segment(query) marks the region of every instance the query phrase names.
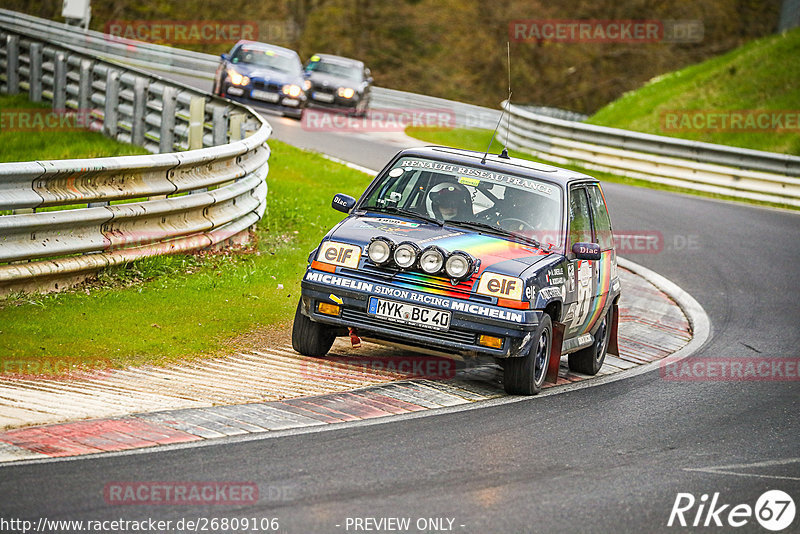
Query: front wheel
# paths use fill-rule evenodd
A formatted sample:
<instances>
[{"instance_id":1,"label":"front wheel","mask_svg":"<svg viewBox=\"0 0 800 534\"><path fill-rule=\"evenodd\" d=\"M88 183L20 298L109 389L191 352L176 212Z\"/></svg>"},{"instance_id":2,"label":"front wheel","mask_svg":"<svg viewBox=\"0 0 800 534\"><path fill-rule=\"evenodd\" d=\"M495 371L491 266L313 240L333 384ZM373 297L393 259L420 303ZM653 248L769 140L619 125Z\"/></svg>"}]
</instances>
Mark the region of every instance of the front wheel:
<instances>
[{"instance_id":1,"label":"front wheel","mask_svg":"<svg viewBox=\"0 0 800 534\"><path fill-rule=\"evenodd\" d=\"M294 350L305 356L317 357L321 357L328 353L335 339L335 334L332 327L314 321L302 314L301 309L302 302L299 302L297 307L292 330L292 346Z\"/></svg>"},{"instance_id":2,"label":"front wheel","mask_svg":"<svg viewBox=\"0 0 800 534\"><path fill-rule=\"evenodd\" d=\"M536 332L535 341L525 356L505 359L503 370L503 382L506 393L516 395L535 395L541 391L546 375L552 347L552 322L549 315L544 314Z\"/></svg>"},{"instance_id":3,"label":"front wheel","mask_svg":"<svg viewBox=\"0 0 800 534\"><path fill-rule=\"evenodd\" d=\"M611 331L611 326L610 315L614 312L612 307L605 315L595 334L595 340L592 345L568 355L568 364L571 371L577 372L589 375L596 375L602 366L608 349Z\"/></svg>"}]
</instances>

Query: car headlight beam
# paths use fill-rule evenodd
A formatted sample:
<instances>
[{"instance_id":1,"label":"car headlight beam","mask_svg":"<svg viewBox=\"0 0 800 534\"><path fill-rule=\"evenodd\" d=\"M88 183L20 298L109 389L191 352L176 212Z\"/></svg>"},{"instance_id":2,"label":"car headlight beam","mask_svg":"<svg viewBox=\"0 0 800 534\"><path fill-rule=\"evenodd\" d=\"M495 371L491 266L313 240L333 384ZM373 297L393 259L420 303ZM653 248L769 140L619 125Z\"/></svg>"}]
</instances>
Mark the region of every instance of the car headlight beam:
<instances>
[{"instance_id":1,"label":"car headlight beam","mask_svg":"<svg viewBox=\"0 0 800 534\"><path fill-rule=\"evenodd\" d=\"M337 92L338 96L343 97L341 98L349 99L353 97L355 93L354 89L353 89L349 87L340 87Z\"/></svg>"},{"instance_id":2,"label":"car headlight beam","mask_svg":"<svg viewBox=\"0 0 800 534\"><path fill-rule=\"evenodd\" d=\"M250 80L248 77L243 75L235 70L231 68L227 70L228 77L232 85L243 86L248 85Z\"/></svg>"},{"instance_id":3,"label":"car headlight beam","mask_svg":"<svg viewBox=\"0 0 800 534\"><path fill-rule=\"evenodd\" d=\"M302 93L302 89L300 86L292 84L287 84L282 87L282 91L284 94L294 98L298 97Z\"/></svg>"}]
</instances>

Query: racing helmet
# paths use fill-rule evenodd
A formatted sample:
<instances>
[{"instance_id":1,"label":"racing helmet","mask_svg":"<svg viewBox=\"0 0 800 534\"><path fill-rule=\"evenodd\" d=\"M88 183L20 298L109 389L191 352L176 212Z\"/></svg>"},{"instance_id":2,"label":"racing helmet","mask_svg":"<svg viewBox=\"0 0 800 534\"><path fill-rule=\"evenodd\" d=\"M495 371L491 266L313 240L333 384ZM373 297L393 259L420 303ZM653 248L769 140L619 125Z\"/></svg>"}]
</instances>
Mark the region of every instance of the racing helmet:
<instances>
[{"instance_id":1,"label":"racing helmet","mask_svg":"<svg viewBox=\"0 0 800 534\"><path fill-rule=\"evenodd\" d=\"M463 185L452 182L442 182L432 187L427 195L426 208L429 215L438 219L462 219L473 216L471 199L469 193Z\"/></svg>"}]
</instances>

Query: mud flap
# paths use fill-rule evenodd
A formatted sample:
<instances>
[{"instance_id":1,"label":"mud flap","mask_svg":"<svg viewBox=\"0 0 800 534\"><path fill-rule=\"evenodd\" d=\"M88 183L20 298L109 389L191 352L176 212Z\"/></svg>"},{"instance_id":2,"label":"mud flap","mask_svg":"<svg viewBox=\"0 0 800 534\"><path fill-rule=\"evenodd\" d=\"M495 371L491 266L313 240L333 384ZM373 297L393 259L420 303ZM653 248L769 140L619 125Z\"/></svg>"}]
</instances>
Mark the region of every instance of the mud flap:
<instances>
[{"instance_id":1,"label":"mud flap","mask_svg":"<svg viewBox=\"0 0 800 534\"><path fill-rule=\"evenodd\" d=\"M565 323L555 322L553 324L553 335L551 348L551 352L548 364L547 374L545 378L546 382L556 383L558 379L558 375L560 363L563 339L566 325Z\"/></svg>"},{"instance_id":2,"label":"mud flap","mask_svg":"<svg viewBox=\"0 0 800 534\"><path fill-rule=\"evenodd\" d=\"M612 321L610 326L611 328L609 343L607 351L608 354L619 356L618 335L619 313L618 304L614 303L612 310Z\"/></svg>"}]
</instances>

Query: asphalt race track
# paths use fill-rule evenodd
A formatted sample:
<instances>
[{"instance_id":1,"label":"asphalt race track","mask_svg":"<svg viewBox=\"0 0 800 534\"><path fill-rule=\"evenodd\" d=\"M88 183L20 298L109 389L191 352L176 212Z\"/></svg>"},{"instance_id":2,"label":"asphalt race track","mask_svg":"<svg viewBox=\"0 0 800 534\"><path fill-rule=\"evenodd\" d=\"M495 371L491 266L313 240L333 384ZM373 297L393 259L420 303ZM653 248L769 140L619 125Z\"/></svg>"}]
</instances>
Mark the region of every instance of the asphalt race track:
<instances>
[{"instance_id":1,"label":"asphalt race track","mask_svg":"<svg viewBox=\"0 0 800 534\"><path fill-rule=\"evenodd\" d=\"M663 532L688 530L666 525L678 493L691 493L699 502L684 515L689 523L693 522L703 494L729 505L718 517L729 531L728 512L737 504L753 506L765 490L780 489L800 501L800 382L793 380L667 380L657 371L598 386L513 403L425 417L250 441L221 440L197 447L0 467L0 516L21 518L86 519L278 518L281 533L380 531L355 528L354 518L411 518L410 532ZM797 358L800 341L800 251L800 215L606 183L605 190L616 232L662 234L662 248L641 253L621 251L623 255L665 276L694 296L710 316L713 335L695 357L711 360ZM235 506L109 506L104 500L103 487L114 481L232 481L257 483L261 497L256 504ZM268 116L275 127L274 138L293 141L367 167L378 168L400 147L394 142L304 131L296 121ZM738 532L765 532L753 516ZM417 520L444 517L443 523L423 524ZM799 518L785 532L800 531Z\"/></svg>"}]
</instances>

